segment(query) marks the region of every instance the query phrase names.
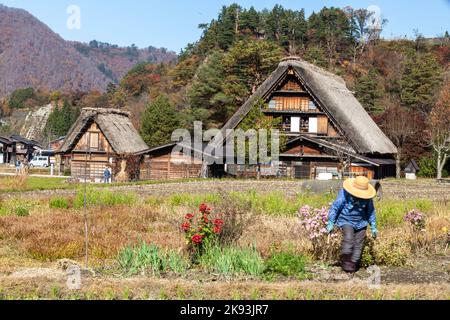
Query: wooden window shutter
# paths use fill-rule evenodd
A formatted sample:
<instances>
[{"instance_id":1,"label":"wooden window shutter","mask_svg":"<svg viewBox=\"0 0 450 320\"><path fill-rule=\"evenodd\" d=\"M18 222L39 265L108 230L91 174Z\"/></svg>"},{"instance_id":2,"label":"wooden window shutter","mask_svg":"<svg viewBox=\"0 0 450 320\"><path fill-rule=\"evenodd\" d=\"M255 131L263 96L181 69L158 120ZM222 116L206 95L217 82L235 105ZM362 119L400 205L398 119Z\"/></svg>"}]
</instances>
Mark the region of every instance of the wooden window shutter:
<instances>
[{"instance_id":1,"label":"wooden window shutter","mask_svg":"<svg viewBox=\"0 0 450 320\"><path fill-rule=\"evenodd\" d=\"M317 133L320 134L327 134L328 132L328 119L326 116L320 115L322 116L318 116L318 128Z\"/></svg>"}]
</instances>

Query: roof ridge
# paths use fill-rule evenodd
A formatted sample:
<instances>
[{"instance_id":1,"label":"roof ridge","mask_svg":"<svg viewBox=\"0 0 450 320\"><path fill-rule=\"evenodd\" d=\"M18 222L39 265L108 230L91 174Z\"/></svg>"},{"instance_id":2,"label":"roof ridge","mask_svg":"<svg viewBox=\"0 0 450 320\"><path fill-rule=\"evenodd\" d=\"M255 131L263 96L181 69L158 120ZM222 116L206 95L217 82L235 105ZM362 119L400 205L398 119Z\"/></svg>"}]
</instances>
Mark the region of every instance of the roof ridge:
<instances>
[{"instance_id":1,"label":"roof ridge","mask_svg":"<svg viewBox=\"0 0 450 320\"><path fill-rule=\"evenodd\" d=\"M336 81L345 86L348 91L345 80L341 77L325 69L311 63L305 60L298 56L288 56L290 57L283 58L280 63L280 66L285 65L292 66L299 65L303 65L303 67L307 67L308 68L312 70L310 71L316 72L324 76L332 78Z\"/></svg>"},{"instance_id":2,"label":"roof ridge","mask_svg":"<svg viewBox=\"0 0 450 320\"><path fill-rule=\"evenodd\" d=\"M87 108L82 108L81 113L85 113L104 114L115 114L131 117L131 113L128 111L118 109L114 108L101 108L85 107Z\"/></svg>"}]
</instances>

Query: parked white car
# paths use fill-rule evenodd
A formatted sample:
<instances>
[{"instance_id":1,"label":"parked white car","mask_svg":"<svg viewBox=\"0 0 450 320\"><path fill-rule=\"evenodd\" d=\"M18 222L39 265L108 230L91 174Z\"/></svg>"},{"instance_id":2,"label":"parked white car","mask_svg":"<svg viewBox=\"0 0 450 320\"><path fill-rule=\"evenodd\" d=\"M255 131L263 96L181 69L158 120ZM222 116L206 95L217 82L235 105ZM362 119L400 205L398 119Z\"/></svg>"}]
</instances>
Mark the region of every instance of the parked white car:
<instances>
[{"instance_id":1,"label":"parked white car","mask_svg":"<svg viewBox=\"0 0 450 320\"><path fill-rule=\"evenodd\" d=\"M36 156L30 161L29 165L31 168L36 167L49 167L49 157L45 156Z\"/></svg>"}]
</instances>

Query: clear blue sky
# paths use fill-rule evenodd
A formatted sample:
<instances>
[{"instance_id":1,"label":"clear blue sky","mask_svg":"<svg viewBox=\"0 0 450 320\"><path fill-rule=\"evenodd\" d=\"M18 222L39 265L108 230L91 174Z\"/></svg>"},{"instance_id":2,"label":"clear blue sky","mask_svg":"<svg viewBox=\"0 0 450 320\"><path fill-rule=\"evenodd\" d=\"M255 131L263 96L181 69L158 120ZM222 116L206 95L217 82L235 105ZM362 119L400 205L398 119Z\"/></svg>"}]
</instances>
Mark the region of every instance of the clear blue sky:
<instances>
[{"instance_id":1,"label":"clear blue sky","mask_svg":"<svg viewBox=\"0 0 450 320\"><path fill-rule=\"evenodd\" d=\"M2 4L12 7L22 8L27 10L67 40L75 40L87 42L94 39L124 46L134 43L139 47L146 47L150 45L167 48L178 52L188 43L198 40L201 32L197 27L200 23L208 22L216 17L222 5L236 2L247 8L253 5L256 9L271 8L277 3L291 9L298 9L305 8L307 16L314 11L318 11L324 6L344 7L349 5L355 8L366 8L372 5L378 6L383 17L389 20L383 34L384 38L402 37L406 36L413 37L415 28L424 36L431 37L443 34L446 30L450 30L450 0L367 0L313 0L264 0L260 1L240 0L236 1L220 0L118 0L0 0ZM66 11L69 5L77 5L81 10L81 30L69 30L66 23L69 16Z\"/></svg>"}]
</instances>

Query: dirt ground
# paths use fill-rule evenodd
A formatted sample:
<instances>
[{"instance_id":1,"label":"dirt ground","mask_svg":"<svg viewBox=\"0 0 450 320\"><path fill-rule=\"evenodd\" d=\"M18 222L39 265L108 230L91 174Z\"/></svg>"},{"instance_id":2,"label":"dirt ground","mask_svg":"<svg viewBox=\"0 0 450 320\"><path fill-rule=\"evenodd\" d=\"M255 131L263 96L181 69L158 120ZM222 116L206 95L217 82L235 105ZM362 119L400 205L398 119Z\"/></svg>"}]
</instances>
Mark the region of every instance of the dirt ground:
<instances>
[{"instance_id":1,"label":"dirt ground","mask_svg":"<svg viewBox=\"0 0 450 320\"><path fill-rule=\"evenodd\" d=\"M120 191L135 192L141 195L159 195L164 196L179 193L199 194L216 192L221 190L226 191L241 191L254 190L262 193L276 191L280 191L290 197L302 192L302 185L305 181L297 180L203 180L190 182L175 182L144 185L116 186L108 188L115 191ZM412 199L419 198L435 200L450 200L450 184L439 184L432 180L419 180L415 181L395 180L391 179L381 181L382 188L384 197L392 199ZM72 195L76 193L76 190L40 190L42 191L20 192L21 197L45 198L55 195ZM10 198L19 197L19 193L12 193L3 193L1 197Z\"/></svg>"},{"instance_id":2,"label":"dirt ground","mask_svg":"<svg viewBox=\"0 0 450 320\"><path fill-rule=\"evenodd\" d=\"M266 281L247 279L224 279L213 275L206 278L197 277L157 278L144 276L128 277L82 274L80 288L76 290L68 289L68 274L55 265L44 268L26 268L0 275L0 298L8 299L12 298L35 299L44 297L48 299L194 299L385 299L450 299L450 255L431 259L423 258L419 263L406 267L399 268L361 269L353 277L341 271L339 267L312 266L312 279L300 281L296 279L281 278L274 281Z\"/></svg>"}]
</instances>

